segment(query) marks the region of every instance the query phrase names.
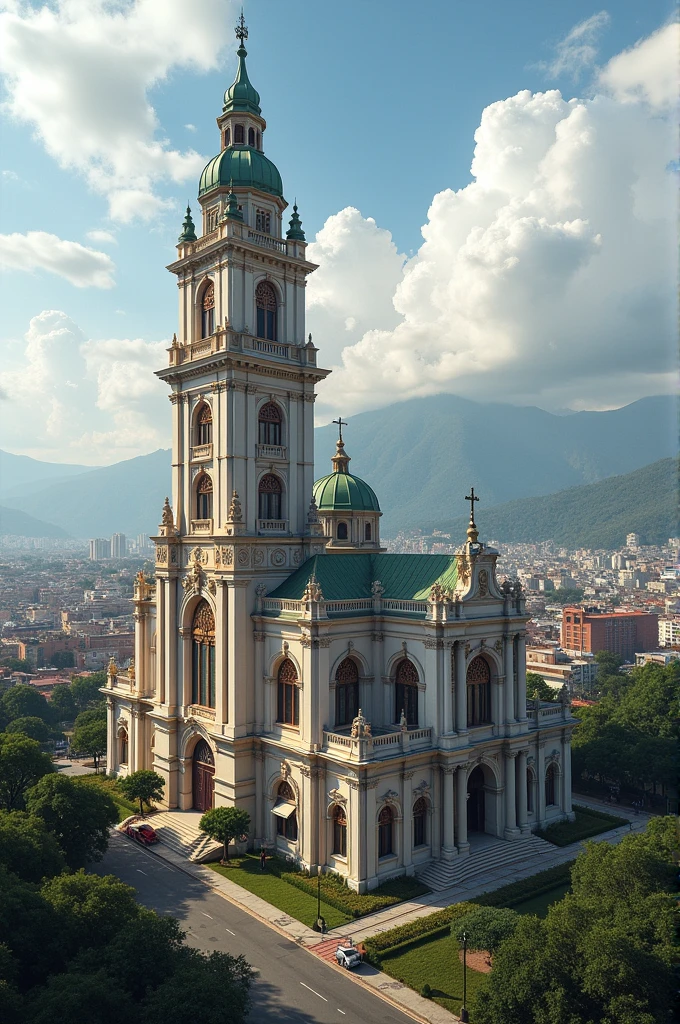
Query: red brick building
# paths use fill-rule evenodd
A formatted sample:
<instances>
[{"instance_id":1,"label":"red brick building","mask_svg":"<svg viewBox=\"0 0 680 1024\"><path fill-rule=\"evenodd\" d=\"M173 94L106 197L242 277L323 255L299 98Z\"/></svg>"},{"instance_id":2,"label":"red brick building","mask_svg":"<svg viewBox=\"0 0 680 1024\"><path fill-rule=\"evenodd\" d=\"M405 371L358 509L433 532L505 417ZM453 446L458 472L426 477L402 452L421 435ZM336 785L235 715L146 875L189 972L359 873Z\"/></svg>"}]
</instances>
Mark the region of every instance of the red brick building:
<instances>
[{"instance_id":1,"label":"red brick building","mask_svg":"<svg viewBox=\"0 0 680 1024\"><path fill-rule=\"evenodd\" d=\"M563 609L561 633L561 646L570 653L596 653L603 650L611 651L629 662L634 662L636 652L655 650L658 646L658 615L640 611L605 612L576 606L568 606Z\"/></svg>"}]
</instances>

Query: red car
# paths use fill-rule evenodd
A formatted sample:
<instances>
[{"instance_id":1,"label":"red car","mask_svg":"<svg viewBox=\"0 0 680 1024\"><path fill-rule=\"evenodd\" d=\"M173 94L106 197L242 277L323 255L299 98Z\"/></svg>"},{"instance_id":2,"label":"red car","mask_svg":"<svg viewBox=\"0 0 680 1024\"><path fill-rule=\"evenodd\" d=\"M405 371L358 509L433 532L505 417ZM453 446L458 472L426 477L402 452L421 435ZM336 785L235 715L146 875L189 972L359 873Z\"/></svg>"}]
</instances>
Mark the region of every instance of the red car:
<instances>
[{"instance_id":1,"label":"red car","mask_svg":"<svg viewBox=\"0 0 680 1024\"><path fill-rule=\"evenodd\" d=\"M158 837L154 829L148 823L133 822L124 826L123 830L125 834L144 845L150 845L158 841Z\"/></svg>"}]
</instances>

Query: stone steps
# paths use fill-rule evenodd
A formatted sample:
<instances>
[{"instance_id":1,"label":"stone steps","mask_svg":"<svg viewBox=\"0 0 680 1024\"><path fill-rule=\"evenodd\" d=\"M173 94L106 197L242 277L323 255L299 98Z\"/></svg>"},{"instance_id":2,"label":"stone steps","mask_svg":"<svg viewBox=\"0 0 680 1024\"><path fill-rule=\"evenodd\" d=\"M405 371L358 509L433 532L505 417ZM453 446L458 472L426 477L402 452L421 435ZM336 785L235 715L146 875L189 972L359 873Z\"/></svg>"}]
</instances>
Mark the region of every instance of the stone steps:
<instances>
[{"instance_id":1,"label":"stone steps","mask_svg":"<svg viewBox=\"0 0 680 1024\"><path fill-rule=\"evenodd\" d=\"M198 829L199 814L188 812L175 811L157 813L153 818L152 823L160 842L185 859L195 862L200 863L219 859L222 855L222 845L209 838Z\"/></svg>"},{"instance_id":2,"label":"stone steps","mask_svg":"<svg viewBox=\"0 0 680 1024\"><path fill-rule=\"evenodd\" d=\"M536 863L536 872L542 869L541 861L548 853L554 853L555 847L535 836L531 835L511 841L498 840L470 850L470 856L462 859L456 858L451 862L435 861L418 873L418 877L433 890L438 891L463 884L500 869L521 863L525 865Z\"/></svg>"}]
</instances>

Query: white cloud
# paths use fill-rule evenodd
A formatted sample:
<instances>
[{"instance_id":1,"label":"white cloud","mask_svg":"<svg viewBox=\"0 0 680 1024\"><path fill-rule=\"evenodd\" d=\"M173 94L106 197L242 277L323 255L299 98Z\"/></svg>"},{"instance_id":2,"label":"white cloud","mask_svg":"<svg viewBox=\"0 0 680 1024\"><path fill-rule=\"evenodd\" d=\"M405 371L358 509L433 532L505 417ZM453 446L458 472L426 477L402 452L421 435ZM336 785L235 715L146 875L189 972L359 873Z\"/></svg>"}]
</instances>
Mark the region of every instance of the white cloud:
<instances>
[{"instance_id":1,"label":"white cloud","mask_svg":"<svg viewBox=\"0 0 680 1024\"><path fill-rule=\"evenodd\" d=\"M19 182L19 175L15 172L9 169L3 169L1 173L2 173L2 179L6 181Z\"/></svg>"},{"instance_id":2,"label":"white cloud","mask_svg":"<svg viewBox=\"0 0 680 1024\"><path fill-rule=\"evenodd\" d=\"M117 240L115 235L108 231L100 229L94 229L87 232L87 237L91 240L103 244L117 244Z\"/></svg>"},{"instance_id":3,"label":"white cloud","mask_svg":"<svg viewBox=\"0 0 680 1024\"><path fill-rule=\"evenodd\" d=\"M9 270L33 271L37 269L45 270L64 278L77 287L110 288L114 286L113 274L116 266L108 255L75 242L64 240L55 235L39 231L30 231L25 234L17 233L0 236L0 265Z\"/></svg>"},{"instance_id":4,"label":"white cloud","mask_svg":"<svg viewBox=\"0 0 680 1024\"><path fill-rule=\"evenodd\" d=\"M149 343L139 339L89 340L74 322L62 311L45 311L31 320L23 348L11 367L0 371L0 390L6 399L3 423L3 444L10 450L53 461L75 461L87 464L107 464L167 446L169 442L169 425L167 389L152 372L166 363L167 341Z\"/></svg>"},{"instance_id":5,"label":"white cloud","mask_svg":"<svg viewBox=\"0 0 680 1024\"><path fill-rule=\"evenodd\" d=\"M137 217L150 220L169 204L157 195L156 186L164 180L179 183L196 178L205 161L195 150L178 151L164 135L149 97L150 90L163 82L171 72L182 69L204 72L218 66L218 56L231 31L229 13L223 0L195 0L188 9L185 0L132 0L123 4L112 0L55 0L54 5L37 8L28 3L14 4L0 15L0 58L8 95L5 108L17 120L31 125L49 154L64 168L82 172L92 190L107 197L112 218L125 222Z\"/></svg>"},{"instance_id":6,"label":"white cloud","mask_svg":"<svg viewBox=\"0 0 680 1024\"><path fill-rule=\"evenodd\" d=\"M602 10L574 26L565 37L555 45L555 58L549 63L541 62L538 66L552 77L567 75L577 82L582 73L591 69L596 61L598 52L597 39L602 30L608 26L611 20L607 11Z\"/></svg>"},{"instance_id":7,"label":"white cloud","mask_svg":"<svg viewBox=\"0 0 680 1024\"><path fill-rule=\"evenodd\" d=\"M633 102L642 99L658 110L678 107L678 55L680 51L680 25L676 22L664 26L650 36L614 57L602 71L599 78L599 85L622 102Z\"/></svg>"},{"instance_id":8,"label":"white cloud","mask_svg":"<svg viewBox=\"0 0 680 1024\"><path fill-rule=\"evenodd\" d=\"M196 132L197 130L196 126L194 124L188 123L184 125L185 129L191 132Z\"/></svg>"},{"instance_id":9,"label":"white cloud","mask_svg":"<svg viewBox=\"0 0 680 1024\"><path fill-rule=\"evenodd\" d=\"M325 419L340 406L346 414L404 399L446 391L481 400L533 403L546 407L605 408L671 389L675 357L675 180L668 169L676 153L671 119L630 94L633 72L624 77L617 57L602 74L604 84L617 68L617 87L588 99L565 100L558 90L535 94L525 91L486 107L476 132L471 184L457 191L448 189L434 196L423 231L423 245L401 270L389 235L351 209L330 218L311 250L314 261L345 259L337 286L329 264L318 289L312 276L309 286L309 323L317 338L322 365L335 365L334 373L320 386L319 417ZM645 45L641 44L634 59L638 81L644 81ZM347 336L348 317L356 316L362 337ZM666 32L664 55L671 50L670 34ZM390 306L397 318L390 324Z\"/></svg>"}]
</instances>

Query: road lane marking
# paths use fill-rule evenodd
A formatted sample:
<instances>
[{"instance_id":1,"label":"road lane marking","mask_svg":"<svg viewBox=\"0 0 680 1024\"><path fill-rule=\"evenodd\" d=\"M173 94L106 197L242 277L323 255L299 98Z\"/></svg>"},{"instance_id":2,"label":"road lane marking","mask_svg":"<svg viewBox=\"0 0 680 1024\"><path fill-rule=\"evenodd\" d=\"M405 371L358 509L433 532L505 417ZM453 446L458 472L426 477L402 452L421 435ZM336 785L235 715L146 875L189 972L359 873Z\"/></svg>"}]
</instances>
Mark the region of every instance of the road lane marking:
<instances>
[{"instance_id":1,"label":"road lane marking","mask_svg":"<svg viewBox=\"0 0 680 1024\"><path fill-rule=\"evenodd\" d=\"M194 932L188 931L187 935L188 934L192 937L198 939L198 936L193 933Z\"/></svg>"},{"instance_id":2,"label":"road lane marking","mask_svg":"<svg viewBox=\"0 0 680 1024\"><path fill-rule=\"evenodd\" d=\"M343 1011L338 1008L338 1012L342 1014L342 1015L346 1015L345 1011Z\"/></svg>"},{"instance_id":3,"label":"road lane marking","mask_svg":"<svg viewBox=\"0 0 680 1024\"><path fill-rule=\"evenodd\" d=\"M205 912L201 912L203 916L205 916L210 919L213 920L212 916L209 914Z\"/></svg>"},{"instance_id":4,"label":"road lane marking","mask_svg":"<svg viewBox=\"0 0 680 1024\"><path fill-rule=\"evenodd\" d=\"M136 869L138 873L141 873L146 876L147 874L147 872L146 872L141 869Z\"/></svg>"},{"instance_id":5,"label":"road lane marking","mask_svg":"<svg viewBox=\"0 0 680 1024\"><path fill-rule=\"evenodd\" d=\"M300 984L318 997L327 1002L328 1000L309 986L304 983L305 982L300 982Z\"/></svg>"},{"instance_id":6,"label":"road lane marking","mask_svg":"<svg viewBox=\"0 0 680 1024\"><path fill-rule=\"evenodd\" d=\"M228 928L225 928L225 930L235 937L236 933L235 933Z\"/></svg>"}]
</instances>

